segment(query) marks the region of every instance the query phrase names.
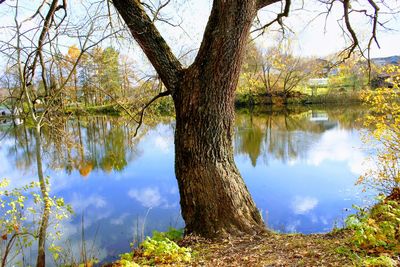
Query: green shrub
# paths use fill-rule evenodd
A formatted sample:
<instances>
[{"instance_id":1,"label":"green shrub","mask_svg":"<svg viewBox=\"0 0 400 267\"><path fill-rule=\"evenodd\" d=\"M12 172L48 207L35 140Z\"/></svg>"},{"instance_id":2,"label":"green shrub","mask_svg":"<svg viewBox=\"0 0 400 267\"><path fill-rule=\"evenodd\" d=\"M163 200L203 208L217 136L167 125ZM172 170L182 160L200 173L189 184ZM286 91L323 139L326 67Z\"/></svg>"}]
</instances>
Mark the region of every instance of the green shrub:
<instances>
[{"instance_id":1,"label":"green shrub","mask_svg":"<svg viewBox=\"0 0 400 267\"><path fill-rule=\"evenodd\" d=\"M159 99L155 102L152 104L151 109L158 115L170 115L174 114L175 109L174 108L174 104L172 98L173 97L164 97L160 99Z\"/></svg>"},{"instance_id":2,"label":"green shrub","mask_svg":"<svg viewBox=\"0 0 400 267\"><path fill-rule=\"evenodd\" d=\"M380 202L372 207L371 209L365 209L355 206L359 213L349 216L346 220L346 227L354 231L350 239L350 249L355 253L361 256L366 266L394 266L386 264L392 262L387 259L399 257L400 253L400 203L395 200L386 199L383 197L379 197Z\"/></svg>"},{"instance_id":3,"label":"green shrub","mask_svg":"<svg viewBox=\"0 0 400 267\"><path fill-rule=\"evenodd\" d=\"M173 264L176 263L190 263L192 256L190 248L181 247L175 242L181 239L183 235L183 230L173 229L175 228L169 228L168 232L162 232L154 231L152 237L147 237L141 244L139 248L130 253L121 254L120 259L117 263L117 266L129 266L127 267L146 265Z\"/></svg>"},{"instance_id":4,"label":"green shrub","mask_svg":"<svg viewBox=\"0 0 400 267\"><path fill-rule=\"evenodd\" d=\"M186 262L187 263L191 261L191 252L190 248L181 247L174 242L165 237L158 236L151 238L147 237L145 241L140 245L143 249L143 256L149 259L148 263L153 264L157 264L182 263Z\"/></svg>"},{"instance_id":5,"label":"green shrub","mask_svg":"<svg viewBox=\"0 0 400 267\"><path fill-rule=\"evenodd\" d=\"M47 177L42 185L35 181L21 187L12 188L9 179L0 179L0 215L0 231L2 243L0 241L0 260L10 265L14 257L25 249L29 248L40 238L41 222L44 213L44 209L48 208L52 221L52 231L47 233L46 237L49 243L49 250L56 261L62 248L54 246L54 242L60 238L62 234L60 230L62 220L69 218L73 211L70 205L65 204L64 199L55 196L49 197L50 188L49 178ZM41 186L47 187L47 191L45 196L39 193ZM15 255L9 255L12 251Z\"/></svg>"},{"instance_id":6,"label":"green shrub","mask_svg":"<svg viewBox=\"0 0 400 267\"><path fill-rule=\"evenodd\" d=\"M391 267L396 266L396 261L391 258L387 256L382 256L384 255L377 257L367 257L364 259L363 260L362 265L372 267L372 266L387 267Z\"/></svg>"},{"instance_id":7,"label":"green shrub","mask_svg":"<svg viewBox=\"0 0 400 267\"><path fill-rule=\"evenodd\" d=\"M119 266L130 267L137 267L141 266L134 262L133 255L132 253L125 253L120 255L120 261L119 259L118 264Z\"/></svg>"}]
</instances>

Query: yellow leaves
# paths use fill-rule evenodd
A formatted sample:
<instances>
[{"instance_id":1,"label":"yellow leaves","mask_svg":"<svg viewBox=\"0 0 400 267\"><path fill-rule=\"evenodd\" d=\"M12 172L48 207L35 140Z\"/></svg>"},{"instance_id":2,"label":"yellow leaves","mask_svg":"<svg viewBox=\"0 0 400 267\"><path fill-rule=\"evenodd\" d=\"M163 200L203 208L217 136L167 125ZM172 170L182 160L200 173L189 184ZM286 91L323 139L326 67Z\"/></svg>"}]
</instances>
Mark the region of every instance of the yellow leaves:
<instances>
[{"instance_id":1,"label":"yellow leaves","mask_svg":"<svg viewBox=\"0 0 400 267\"><path fill-rule=\"evenodd\" d=\"M80 168L79 167L79 172L83 177L87 177L93 169L93 164L90 162L82 162Z\"/></svg>"},{"instance_id":2,"label":"yellow leaves","mask_svg":"<svg viewBox=\"0 0 400 267\"><path fill-rule=\"evenodd\" d=\"M19 228L20 228L18 224L14 224L13 227L14 230L17 234L19 232Z\"/></svg>"},{"instance_id":3,"label":"yellow leaves","mask_svg":"<svg viewBox=\"0 0 400 267\"><path fill-rule=\"evenodd\" d=\"M368 134L363 141L376 151L374 156L376 163L360 178L359 182L365 182L371 185L378 186L378 188L389 191L393 187L400 186L399 176L400 168L400 91L398 87L392 88L377 88L376 90L363 93L363 99L369 106L370 112L363 119L364 125L369 128ZM399 71L398 67L392 67L387 71Z\"/></svg>"},{"instance_id":4,"label":"yellow leaves","mask_svg":"<svg viewBox=\"0 0 400 267\"><path fill-rule=\"evenodd\" d=\"M8 186L10 184L10 180L5 178L1 180L0 183L0 188L4 188Z\"/></svg>"},{"instance_id":5,"label":"yellow leaves","mask_svg":"<svg viewBox=\"0 0 400 267\"><path fill-rule=\"evenodd\" d=\"M73 45L69 47L68 52L68 56L70 59L75 61L79 56L81 52L79 48L75 45Z\"/></svg>"},{"instance_id":6,"label":"yellow leaves","mask_svg":"<svg viewBox=\"0 0 400 267\"><path fill-rule=\"evenodd\" d=\"M260 93L263 89L264 86L261 80L252 73L242 73L240 77L240 82L238 87L237 88L237 93L243 95Z\"/></svg>"}]
</instances>

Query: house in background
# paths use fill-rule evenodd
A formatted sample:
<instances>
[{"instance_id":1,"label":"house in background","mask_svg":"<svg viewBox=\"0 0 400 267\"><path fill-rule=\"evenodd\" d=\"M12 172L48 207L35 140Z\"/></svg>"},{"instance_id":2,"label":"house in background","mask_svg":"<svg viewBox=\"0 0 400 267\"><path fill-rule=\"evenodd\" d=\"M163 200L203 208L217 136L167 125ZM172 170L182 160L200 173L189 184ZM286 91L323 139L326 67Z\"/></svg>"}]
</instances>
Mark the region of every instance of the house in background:
<instances>
[{"instance_id":1,"label":"house in background","mask_svg":"<svg viewBox=\"0 0 400 267\"><path fill-rule=\"evenodd\" d=\"M399 74L393 73L387 73L383 72L385 73L378 73L371 81L371 87L374 88L384 87L393 88L395 82L394 81L394 77ZM400 56L389 56L391 57L375 58L371 59L371 61L375 66L379 67L383 67L391 65L400 66Z\"/></svg>"},{"instance_id":2,"label":"house in background","mask_svg":"<svg viewBox=\"0 0 400 267\"><path fill-rule=\"evenodd\" d=\"M312 64L314 64L319 71L317 71L317 76L321 78L326 78L329 76L337 75L339 72L338 68L330 61L325 59L318 58L318 59L313 60Z\"/></svg>"}]
</instances>

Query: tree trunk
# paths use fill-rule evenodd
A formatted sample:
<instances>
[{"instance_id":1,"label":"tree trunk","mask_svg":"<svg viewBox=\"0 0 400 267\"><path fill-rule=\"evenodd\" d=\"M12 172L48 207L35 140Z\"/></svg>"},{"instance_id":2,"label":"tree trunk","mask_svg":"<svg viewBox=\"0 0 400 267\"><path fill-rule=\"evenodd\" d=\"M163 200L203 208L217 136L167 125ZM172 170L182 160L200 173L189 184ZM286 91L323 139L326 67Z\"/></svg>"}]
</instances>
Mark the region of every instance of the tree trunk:
<instances>
[{"instance_id":1,"label":"tree trunk","mask_svg":"<svg viewBox=\"0 0 400 267\"><path fill-rule=\"evenodd\" d=\"M175 157L175 169L180 191L182 215L186 224L186 233L193 233L208 237L223 236L227 234L254 233L265 229L259 212L255 205L234 162L232 140L234 121L234 96L250 27L256 12L255 1L246 1L239 3L235 1L228 3L214 4L199 53L193 65L188 69L184 71L182 81L173 95L176 112Z\"/></svg>"},{"instance_id":2,"label":"tree trunk","mask_svg":"<svg viewBox=\"0 0 400 267\"><path fill-rule=\"evenodd\" d=\"M232 140L234 120L234 106L233 97L223 93L219 89L209 85L209 81L190 75L186 75L187 79L183 84L185 90L179 90L179 94L174 97L176 113L175 152L175 170L180 192L182 215L186 223L185 234L198 234L205 237L219 237L228 234L239 235L243 233L253 233L263 231L264 227L260 214L254 203L234 162ZM206 91L196 98L194 96Z\"/></svg>"},{"instance_id":3,"label":"tree trunk","mask_svg":"<svg viewBox=\"0 0 400 267\"><path fill-rule=\"evenodd\" d=\"M234 162L232 140L234 120L234 96L250 28L258 9L278 0L214 0L211 13L198 54L193 64L187 70L183 68L149 18L140 2L136 0L114 0L113 3L131 31L132 35L139 44L156 70L174 100L176 115L175 150L175 171L180 191L182 215L186 224L186 234L194 233L206 237L216 237L228 234L254 233L265 230L261 217L244 183Z\"/></svg>"}]
</instances>

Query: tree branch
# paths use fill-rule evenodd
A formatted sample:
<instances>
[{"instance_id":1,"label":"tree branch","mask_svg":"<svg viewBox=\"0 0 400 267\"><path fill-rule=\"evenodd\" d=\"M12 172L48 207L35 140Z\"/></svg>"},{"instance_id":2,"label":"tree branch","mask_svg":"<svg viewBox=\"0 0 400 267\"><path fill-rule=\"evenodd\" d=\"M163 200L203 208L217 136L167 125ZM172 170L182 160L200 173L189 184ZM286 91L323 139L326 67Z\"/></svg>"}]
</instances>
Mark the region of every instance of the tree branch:
<instances>
[{"instance_id":1,"label":"tree branch","mask_svg":"<svg viewBox=\"0 0 400 267\"><path fill-rule=\"evenodd\" d=\"M162 81L171 93L173 94L179 80L179 74L182 69L182 67L180 63L173 53L168 45L157 29L152 21L143 9L143 5L137 0L115 0L112 2L125 22L134 38L138 43L156 70Z\"/></svg>"},{"instance_id":2,"label":"tree branch","mask_svg":"<svg viewBox=\"0 0 400 267\"><path fill-rule=\"evenodd\" d=\"M274 3L280 2L282 0L258 0L257 4L257 8L260 9L265 7Z\"/></svg>"},{"instance_id":3,"label":"tree branch","mask_svg":"<svg viewBox=\"0 0 400 267\"><path fill-rule=\"evenodd\" d=\"M348 59L351 55L355 49L359 44L359 42L356 34L351 25L349 15L350 4L350 0L343 0L343 5L344 19L346 27L350 35L352 40L352 44L347 48L344 50L347 51L347 56L346 54L344 60Z\"/></svg>"},{"instance_id":4,"label":"tree branch","mask_svg":"<svg viewBox=\"0 0 400 267\"><path fill-rule=\"evenodd\" d=\"M264 33L267 28L276 22L284 29L284 27L282 19L284 17L288 17L290 9L291 4L291 0L285 0L285 4L282 12L277 14L277 17L273 20L266 24L252 31L252 33L257 31L261 31L260 35ZM274 3L280 1L274 1L276 2L271 1L270 2ZM268 1L264 1L262 2L266 2Z\"/></svg>"},{"instance_id":5,"label":"tree branch","mask_svg":"<svg viewBox=\"0 0 400 267\"><path fill-rule=\"evenodd\" d=\"M136 137L138 133L138 131L141 126L143 122L144 113L147 108L155 101L160 98L163 97L170 95L171 95L171 93L168 89L167 91L161 92L150 100L149 102L145 104L145 105L138 114L139 114L139 118L138 125L136 128L134 135L134 137Z\"/></svg>"}]
</instances>

